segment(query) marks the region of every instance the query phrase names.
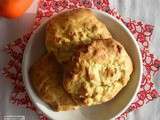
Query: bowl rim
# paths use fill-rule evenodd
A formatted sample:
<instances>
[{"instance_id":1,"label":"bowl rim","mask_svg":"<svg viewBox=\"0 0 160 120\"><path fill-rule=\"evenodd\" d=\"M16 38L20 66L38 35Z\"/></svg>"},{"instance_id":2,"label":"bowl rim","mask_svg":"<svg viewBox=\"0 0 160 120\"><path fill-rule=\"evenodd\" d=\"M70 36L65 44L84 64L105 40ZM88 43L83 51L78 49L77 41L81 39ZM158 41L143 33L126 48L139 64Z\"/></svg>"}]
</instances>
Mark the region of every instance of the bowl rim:
<instances>
[{"instance_id":1,"label":"bowl rim","mask_svg":"<svg viewBox=\"0 0 160 120\"><path fill-rule=\"evenodd\" d=\"M121 29L122 27L124 31L128 33L132 40L137 50L139 61L140 65L139 76L138 80L139 78L138 84L134 93L132 97L126 106L112 118L111 119L115 118L119 116L123 113L124 113L134 100L137 94L139 89L140 89L141 81L142 81L143 69L142 55L140 49L139 45L138 44L138 43L135 38L131 32L124 24L124 23L113 16L107 13L108 12L101 11L94 9L92 9L93 11L100 12L104 15L105 15L112 19L116 22L121 26Z\"/></svg>"},{"instance_id":2,"label":"bowl rim","mask_svg":"<svg viewBox=\"0 0 160 120\"><path fill-rule=\"evenodd\" d=\"M116 115L112 118L111 119L118 117L120 115L126 111L126 110L131 104L134 100L137 94L140 87L140 86L142 79L143 69L142 58L142 54L141 54L139 46L136 40L133 35L130 31L124 24L124 23L119 20L113 16L109 14L108 13L97 9L91 8L84 8L87 9L91 10L94 14L94 12L98 14L102 14L107 17L108 17L118 24L131 38L137 50L136 52L138 53L138 59L140 64L139 75L137 79L139 79L138 84L135 90L133 95L128 103L120 112L116 113ZM27 59L27 56L26 56L28 52L29 49L31 49L31 44L33 40L35 35L39 30L40 29L41 29L43 25L53 17L56 15L52 15L54 16L50 16L48 20L47 18L47 21L43 21L38 27L36 30L34 30L30 38L29 39L24 51L23 55L22 64L22 76L25 88L29 97L36 108L37 108L45 114L48 118L53 119L52 116L48 115L46 111L39 107L36 103L34 94L30 92L32 92L32 91L33 89L33 92L34 92L33 88L32 87L28 79L26 79L28 75L29 74L25 74L28 73L27 68L26 70L27 65L26 67L27 61L26 63ZM38 99L44 103L46 103L39 97L36 98ZM71 10L67 10L63 11L59 13L58 14L62 13L66 11L70 11ZM43 104L43 106L44 106L48 108L47 106ZM32 89L32 90L31 91L30 88Z\"/></svg>"}]
</instances>

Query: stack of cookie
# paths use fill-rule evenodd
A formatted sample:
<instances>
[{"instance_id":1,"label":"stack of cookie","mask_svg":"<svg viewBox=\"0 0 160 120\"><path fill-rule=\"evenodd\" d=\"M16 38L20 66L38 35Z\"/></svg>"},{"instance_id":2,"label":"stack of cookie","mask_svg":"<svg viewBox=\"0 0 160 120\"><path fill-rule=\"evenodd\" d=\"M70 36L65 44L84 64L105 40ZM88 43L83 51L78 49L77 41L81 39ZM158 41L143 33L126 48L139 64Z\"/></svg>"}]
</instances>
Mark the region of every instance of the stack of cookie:
<instances>
[{"instance_id":1,"label":"stack of cookie","mask_svg":"<svg viewBox=\"0 0 160 120\"><path fill-rule=\"evenodd\" d=\"M48 52L43 56L31 67L30 72L30 76L34 87L40 97L47 103L56 111L64 111L68 110L75 109L81 106L89 106L103 103L108 101L115 97L119 92L122 88L126 86L130 78L133 68L132 62L129 56L124 48L120 43L113 39L105 24L98 20L91 10L81 8L61 13L53 17L47 24L46 28L46 32L45 45Z\"/></svg>"}]
</instances>

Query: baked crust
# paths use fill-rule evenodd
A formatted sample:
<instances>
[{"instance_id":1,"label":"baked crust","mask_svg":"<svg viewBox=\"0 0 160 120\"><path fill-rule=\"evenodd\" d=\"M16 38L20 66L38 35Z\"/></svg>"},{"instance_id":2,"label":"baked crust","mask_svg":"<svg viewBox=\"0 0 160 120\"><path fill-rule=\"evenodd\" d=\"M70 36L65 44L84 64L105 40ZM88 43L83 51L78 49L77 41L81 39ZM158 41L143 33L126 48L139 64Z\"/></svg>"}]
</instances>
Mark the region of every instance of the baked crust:
<instances>
[{"instance_id":1,"label":"baked crust","mask_svg":"<svg viewBox=\"0 0 160 120\"><path fill-rule=\"evenodd\" d=\"M63 85L67 92L71 94L72 98L79 104L84 105L91 105L100 104L104 102L108 101L115 97L119 92L128 82L130 78L130 76L133 70L133 67L131 59L124 48L120 43L113 39L101 39L93 41L90 45L84 45L80 46L73 56L69 63L67 65L64 71Z\"/></svg>"},{"instance_id":2,"label":"baked crust","mask_svg":"<svg viewBox=\"0 0 160 120\"><path fill-rule=\"evenodd\" d=\"M62 82L62 70L59 64L56 60L54 56L50 53L48 53L37 60L35 64L33 64L30 70L30 76L33 86L40 97L47 103L56 111L64 111L68 110L75 109L78 107L72 99L70 95L63 89Z\"/></svg>"},{"instance_id":3,"label":"baked crust","mask_svg":"<svg viewBox=\"0 0 160 120\"><path fill-rule=\"evenodd\" d=\"M99 20L96 17L92 12L91 10L83 8L78 8L80 9L75 9L61 13L55 16L47 23L46 30L46 36L45 41L46 47L49 52L52 51L55 55L57 59L60 63L67 61L72 55L74 52L75 45L76 46L80 44L86 44L90 43L93 39L97 39L104 38L104 39L111 38L111 34L110 33L104 24Z\"/></svg>"}]
</instances>

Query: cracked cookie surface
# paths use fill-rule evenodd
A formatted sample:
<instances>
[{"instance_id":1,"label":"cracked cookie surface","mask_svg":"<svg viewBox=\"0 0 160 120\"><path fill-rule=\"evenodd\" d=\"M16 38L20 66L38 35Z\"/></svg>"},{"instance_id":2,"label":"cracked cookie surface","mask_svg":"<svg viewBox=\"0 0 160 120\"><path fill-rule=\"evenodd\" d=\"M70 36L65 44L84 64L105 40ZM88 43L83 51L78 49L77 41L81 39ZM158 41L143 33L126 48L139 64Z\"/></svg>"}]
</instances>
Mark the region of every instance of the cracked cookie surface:
<instances>
[{"instance_id":1,"label":"cracked cookie surface","mask_svg":"<svg viewBox=\"0 0 160 120\"><path fill-rule=\"evenodd\" d=\"M57 59L60 63L64 62L70 59L70 58L74 52L76 46L80 44L86 44L90 43L93 39L99 39L103 38L104 39L111 38L111 35L106 26L99 20L96 17L92 12L91 10L83 8L78 8L80 9L75 9L61 13L55 16L47 23L46 30L46 34L45 41L46 47L49 52L52 51L55 55Z\"/></svg>"},{"instance_id":2,"label":"cracked cookie surface","mask_svg":"<svg viewBox=\"0 0 160 120\"><path fill-rule=\"evenodd\" d=\"M124 48L120 43L113 39L100 39L92 42L91 44L85 45L80 46L73 56L69 63L67 65L64 71L63 85L67 92L71 94L72 98L79 104L84 105L91 105L100 104L104 102L108 101L115 97L123 87L125 87L128 82L130 78L130 76L133 70L133 67L131 59Z\"/></svg>"},{"instance_id":3,"label":"cracked cookie surface","mask_svg":"<svg viewBox=\"0 0 160 120\"><path fill-rule=\"evenodd\" d=\"M50 53L48 53L37 60L31 67L30 71L30 75L31 81L37 93L41 98L43 100L47 103L56 111L63 111L75 109L79 106L72 100L72 99L70 95L63 89L62 80L62 71L60 66L55 57Z\"/></svg>"}]
</instances>

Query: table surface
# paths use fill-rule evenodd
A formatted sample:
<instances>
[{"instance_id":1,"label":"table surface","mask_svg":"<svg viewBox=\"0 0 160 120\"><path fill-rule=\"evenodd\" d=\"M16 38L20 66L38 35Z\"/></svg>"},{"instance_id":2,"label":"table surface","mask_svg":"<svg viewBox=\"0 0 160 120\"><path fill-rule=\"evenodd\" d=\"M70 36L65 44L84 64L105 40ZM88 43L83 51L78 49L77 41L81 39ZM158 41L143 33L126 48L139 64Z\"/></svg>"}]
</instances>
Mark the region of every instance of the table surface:
<instances>
[{"instance_id":1,"label":"table surface","mask_svg":"<svg viewBox=\"0 0 160 120\"><path fill-rule=\"evenodd\" d=\"M151 0L110 0L112 6L118 9L119 13L123 16L127 17L131 17L132 19L136 19L141 20L147 23L149 23L155 26L155 28L152 40L153 40L150 48L153 53L159 58L160 58L160 16L159 12L160 10L160 0L154 0L154 2ZM0 58L0 70L1 70L3 66L7 64L8 60L8 56L4 53L1 50L7 43L12 41L19 37L31 29L36 12L37 4L37 0L34 0L33 4L32 5L26 12L23 16L17 19L13 20L9 20L2 18L0 18L0 31L4 32L0 32L0 56L4 56ZM38 119L35 113L34 113L29 110L23 109L11 104L10 105L8 101L9 99L9 95L12 89L12 85L0 75L0 101L4 101L0 103L0 115L21 115L31 120L33 119L34 120ZM128 120L160 120L160 98L158 98L153 101L145 105L137 111L129 113ZM11 109L6 109L9 108Z\"/></svg>"}]
</instances>

